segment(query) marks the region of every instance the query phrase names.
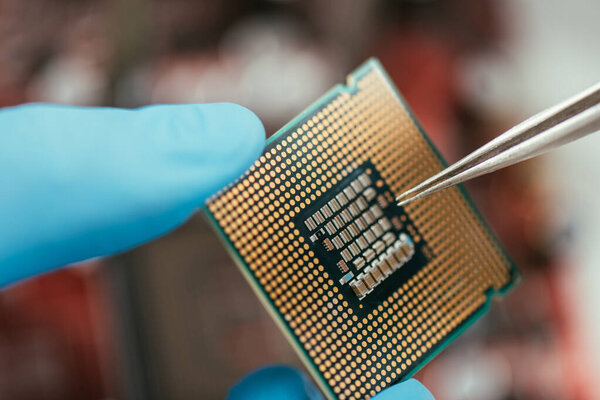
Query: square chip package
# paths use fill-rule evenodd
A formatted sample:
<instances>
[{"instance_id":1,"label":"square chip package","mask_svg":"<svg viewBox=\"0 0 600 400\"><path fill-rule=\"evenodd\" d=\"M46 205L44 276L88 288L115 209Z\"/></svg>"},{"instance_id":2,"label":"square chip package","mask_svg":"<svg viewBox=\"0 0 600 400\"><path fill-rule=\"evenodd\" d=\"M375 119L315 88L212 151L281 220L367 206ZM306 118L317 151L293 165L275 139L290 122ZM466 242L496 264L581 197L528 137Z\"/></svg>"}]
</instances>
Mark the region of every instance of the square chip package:
<instances>
[{"instance_id":1,"label":"square chip package","mask_svg":"<svg viewBox=\"0 0 600 400\"><path fill-rule=\"evenodd\" d=\"M332 399L365 399L412 375L488 309L491 298L508 290L517 280L518 272L461 187L453 187L399 208L394 199L399 194L444 168L444 161L423 132L389 78L376 60L369 60L348 77L347 85L338 85L270 138L262 155L244 176L209 199L206 212L238 263L243 273L298 353L326 396Z\"/></svg>"}]
</instances>

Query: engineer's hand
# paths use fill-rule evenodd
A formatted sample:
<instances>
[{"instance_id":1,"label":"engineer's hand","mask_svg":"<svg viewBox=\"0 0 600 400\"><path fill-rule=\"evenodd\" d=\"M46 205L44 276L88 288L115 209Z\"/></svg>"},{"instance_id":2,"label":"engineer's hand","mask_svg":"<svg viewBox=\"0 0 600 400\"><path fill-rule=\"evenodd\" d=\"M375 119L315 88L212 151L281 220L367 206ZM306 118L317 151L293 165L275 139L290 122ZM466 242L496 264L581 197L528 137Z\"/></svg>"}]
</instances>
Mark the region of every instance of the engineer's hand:
<instances>
[{"instance_id":1,"label":"engineer's hand","mask_svg":"<svg viewBox=\"0 0 600 400\"><path fill-rule=\"evenodd\" d=\"M133 247L166 233L181 224L213 194L242 174L263 151L264 130L260 121L252 112L236 104L219 104L151 106L135 110L107 108L83 108L42 104L36 104L0 109L0 287L54 268L93 257L110 255ZM251 374L231 390L231 399L294 399L321 398L319 393L300 372L288 367L269 367ZM377 400L430 400L432 395L418 382L411 380L386 390L377 396Z\"/></svg>"}]
</instances>

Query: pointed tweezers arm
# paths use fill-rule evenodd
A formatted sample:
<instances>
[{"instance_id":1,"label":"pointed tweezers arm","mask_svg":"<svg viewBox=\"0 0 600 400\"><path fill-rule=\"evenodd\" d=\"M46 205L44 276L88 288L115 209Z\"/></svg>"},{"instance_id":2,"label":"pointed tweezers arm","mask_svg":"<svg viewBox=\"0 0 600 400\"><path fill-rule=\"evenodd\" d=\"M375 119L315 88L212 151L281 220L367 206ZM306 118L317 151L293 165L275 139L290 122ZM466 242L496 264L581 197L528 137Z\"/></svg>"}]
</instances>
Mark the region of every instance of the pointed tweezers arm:
<instances>
[{"instance_id":1,"label":"pointed tweezers arm","mask_svg":"<svg viewBox=\"0 0 600 400\"><path fill-rule=\"evenodd\" d=\"M551 149L600 130L600 82L595 85L561 103L539 113L512 128L452 165L395 198L401 206L438 191L470 179L536 156Z\"/></svg>"}]
</instances>

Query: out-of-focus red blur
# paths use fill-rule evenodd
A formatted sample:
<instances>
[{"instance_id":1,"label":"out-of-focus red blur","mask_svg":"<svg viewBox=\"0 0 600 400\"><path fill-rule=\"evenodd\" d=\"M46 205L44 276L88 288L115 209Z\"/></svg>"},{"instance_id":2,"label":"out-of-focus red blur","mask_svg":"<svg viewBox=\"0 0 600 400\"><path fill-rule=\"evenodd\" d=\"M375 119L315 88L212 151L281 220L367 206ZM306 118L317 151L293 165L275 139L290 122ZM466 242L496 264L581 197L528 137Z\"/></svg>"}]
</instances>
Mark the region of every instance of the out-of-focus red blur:
<instances>
[{"instance_id":1,"label":"out-of-focus red blur","mask_svg":"<svg viewBox=\"0 0 600 400\"><path fill-rule=\"evenodd\" d=\"M0 107L38 101L83 105L134 107L154 103L233 101L255 110L271 134L370 56L378 57L441 152L451 163L533 112L583 88L584 84L597 79L600 57L597 47L599 6L582 1L549 3L479 0L440 1L394 0L357 1L231 0L221 2L134 0L0 0ZM114 259L99 260L24 282L0 292L0 398L24 400L125 398L222 399L231 385L252 369L268 363L301 364L200 216L166 237ZM580 147L558 156L511 167L469 183L466 187L524 274L522 284L417 375L440 400L575 400L600 398L600 385L596 379L600 354L598 317L600 272L592 273L600 255L593 244L600 234L591 221L599 221L600 190L592 190L574 164L586 165L586 173L593 169L593 156ZM585 193L585 208L565 194Z\"/></svg>"}]
</instances>

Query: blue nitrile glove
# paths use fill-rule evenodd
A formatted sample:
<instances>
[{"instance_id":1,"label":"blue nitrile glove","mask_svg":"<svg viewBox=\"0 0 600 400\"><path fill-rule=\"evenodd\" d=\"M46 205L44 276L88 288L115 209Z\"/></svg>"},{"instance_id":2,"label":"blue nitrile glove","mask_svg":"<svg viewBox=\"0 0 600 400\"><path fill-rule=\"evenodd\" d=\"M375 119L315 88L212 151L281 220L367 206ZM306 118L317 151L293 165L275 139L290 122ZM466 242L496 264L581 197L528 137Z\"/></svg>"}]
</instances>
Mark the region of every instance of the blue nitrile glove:
<instances>
[{"instance_id":1,"label":"blue nitrile glove","mask_svg":"<svg viewBox=\"0 0 600 400\"><path fill-rule=\"evenodd\" d=\"M145 242L171 230L183 222L212 194L242 174L260 154L264 145L264 130L260 120L251 112L236 104L219 104L151 106L135 110L109 108L82 108L42 104L36 104L0 109L0 286L59 266L93 257L115 253Z\"/></svg>"},{"instance_id":2,"label":"blue nitrile glove","mask_svg":"<svg viewBox=\"0 0 600 400\"><path fill-rule=\"evenodd\" d=\"M308 378L301 372L293 368L285 366L271 366L256 371L245 377L232 388L227 398L229 400L273 400L277 399L296 400L309 400L324 399L320 392L313 386ZM387 389L375 396L373 400L434 400L433 396L424 386L414 379L410 379Z\"/></svg>"}]
</instances>

